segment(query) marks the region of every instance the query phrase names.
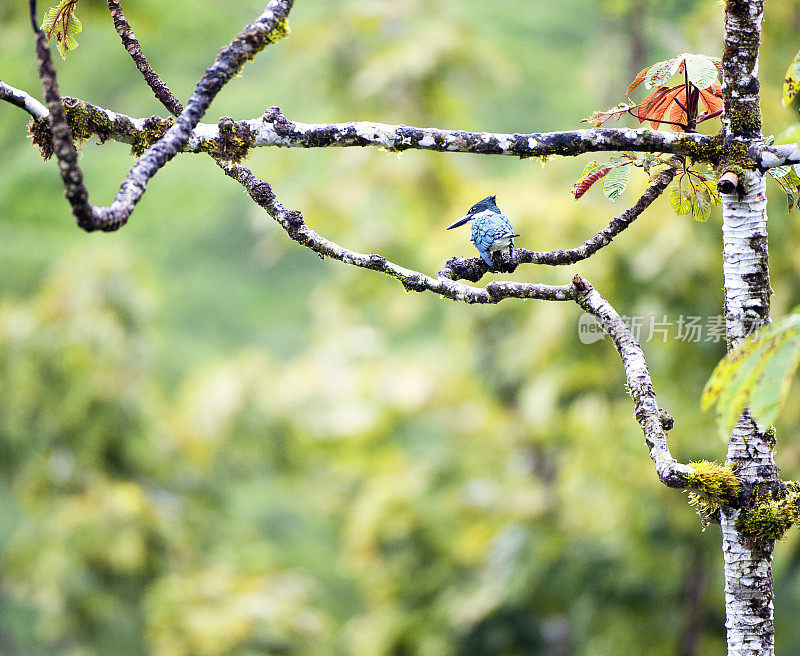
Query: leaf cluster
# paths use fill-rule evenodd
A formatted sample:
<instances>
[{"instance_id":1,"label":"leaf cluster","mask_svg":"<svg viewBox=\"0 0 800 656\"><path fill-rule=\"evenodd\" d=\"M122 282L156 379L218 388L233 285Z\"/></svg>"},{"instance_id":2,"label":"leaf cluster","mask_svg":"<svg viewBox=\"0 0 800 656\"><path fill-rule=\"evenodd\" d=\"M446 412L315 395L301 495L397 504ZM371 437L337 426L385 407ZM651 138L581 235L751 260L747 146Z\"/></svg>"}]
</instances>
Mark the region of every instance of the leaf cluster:
<instances>
[{"instance_id":1,"label":"leaf cluster","mask_svg":"<svg viewBox=\"0 0 800 656\"><path fill-rule=\"evenodd\" d=\"M591 123L597 128L612 117L618 119L627 112L638 119L640 123L648 120L654 129L658 129L663 125L668 125L675 131L693 131L698 123L719 116L722 112L722 96L717 74L721 73L721 62L719 58L687 53L666 60L657 62L639 72L626 90L627 95L644 83L645 89L655 89L638 104L627 102L605 111L597 111L582 121ZM668 85L669 79L683 73L683 79L675 85ZM701 103L707 109L702 115L699 111Z\"/></svg>"},{"instance_id":2,"label":"leaf cluster","mask_svg":"<svg viewBox=\"0 0 800 656\"><path fill-rule=\"evenodd\" d=\"M651 127L657 130L663 122L670 125L674 131L692 131L699 121L719 115L722 111L721 88L717 81L718 73L721 73L721 59L688 53L684 53L676 57L656 63L642 70L628 87L625 93L629 93L643 83L646 89L656 88L640 102L638 116L639 122L650 121ZM666 84L674 75L683 73L683 80L678 84L671 87ZM699 106L701 102L706 108L706 113L699 116Z\"/></svg>"},{"instance_id":3,"label":"leaf cluster","mask_svg":"<svg viewBox=\"0 0 800 656\"><path fill-rule=\"evenodd\" d=\"M697 221L704 222L709 218L712 205L719 205L721 201L716 186L714 178L709 175L690 169L684 169L684 171L677 175L668 192L668 201L670 206L677 215L685 215L689 214Z\"/></svg>"},{"instance_id":4,"label":"leaf cluster","mask_svg":"<svg viewBox=\"0 0 800 656\"><path fill-rule=\"evenodd\" d=\"M55 6L51 7L45 15L41 28L45 33L48 41L55 36L58 50L62 58L66 60L66 51L76 49L78 45L75 36L82 31L82 24L75 14L76 7L78 0L62 0Z\"/></svg>"}]
</instances>

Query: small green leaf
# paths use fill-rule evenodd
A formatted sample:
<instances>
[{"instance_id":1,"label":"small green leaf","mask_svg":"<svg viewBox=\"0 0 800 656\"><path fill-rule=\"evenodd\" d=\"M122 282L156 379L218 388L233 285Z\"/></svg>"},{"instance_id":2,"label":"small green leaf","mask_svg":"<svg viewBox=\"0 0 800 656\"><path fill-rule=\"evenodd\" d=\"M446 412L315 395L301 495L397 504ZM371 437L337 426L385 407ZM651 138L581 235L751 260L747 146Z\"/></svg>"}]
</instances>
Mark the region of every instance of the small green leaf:
<instances>
[{"instance_id":1,"label":"small green leaf","mask_svg":"<svg viewBox=\"0 0 800 656\"><path fill-rule=\"evenodd\" d=\"M679 184L673 184L670 188L668 195L668 201L674 212L678 215L685 215L690 213L691 209L691 203L687 195L684 193Z\"/></svg>"},{"instance_id":2,"label":"small green leaf","mask_svg":"<svg viewBox=\"0 0 800 656\"><path fill-rule=\"evenodd\" d=\"M615 202L619 199L627 186L630 178L631 168L630 164L614 167L603 179L603 190L604 194L610 201Z\"/></svg>"},{"instance_id":3,"label":"small green leaf","mask_svg":"<svg viewBox=\"0 0 800 656\"><path fill-rule=\"evenodd\" d=\"M588 162L584 168L578 180L583 180L589 175L601 168L596 160L591 160L593 161Z\"/></svg>"},{"instance_id":4,"label":"small green leaf","mask_svg":"<svg viewBox=\"0 0 800 656\"><path fill-rule=\"evenodd\" d=\"M773 177L787 195L787 201L788 211L791 211L795 204L798 192L800 191L800 178L797 173L796 165L785 165L768 169L768 173Z\"/></svg>"},{"instance_id":5,"label":"small green leaf","mask_svg":"<svg viewBox=\"0 0 800 656\"><path fill-rule=\"evenodd\" d=\"M782 101L783 106L786 107L791 103L800 90L800 51L798 51L788 68L786 72L783 86Z\"/></svg>"},{"instance_id":6,"label":"small green leaf","mask_svg":"<svg viewBox=\"0 0 800 656\"><path fill-rule=\"evenodd\" d=\"M685 54L683 56L685 63L688 81L700 89L705 89L711 86L717 80L717 67L714 61L709 57L705 55Z\"/></svg>"},{"instance_id":7,"label":"small green leaf","mask_svg":"<svg viewBox=\"0 0 800 656\"><path fill-rule=\"evenodd\" d=\"M701 185L707 196L709 202L714 205L721 205L721 200L717 187L717 183L716 179L710 176L700 173L693 172L692 174L697 183Z\"/></svg>"},{"instance_id":8,"label":"small green leaf","mask_svg":"<svg viewBox=\"0 0 800 656\"><path fill-rule=\"evenodd\" d=\"M695 221L702 222L707 221L710 216L711 210L711 204L709 194L704 190L696 193L690 198L691 204L691 211L692 217Z\"/></svg>"}]
</instances>

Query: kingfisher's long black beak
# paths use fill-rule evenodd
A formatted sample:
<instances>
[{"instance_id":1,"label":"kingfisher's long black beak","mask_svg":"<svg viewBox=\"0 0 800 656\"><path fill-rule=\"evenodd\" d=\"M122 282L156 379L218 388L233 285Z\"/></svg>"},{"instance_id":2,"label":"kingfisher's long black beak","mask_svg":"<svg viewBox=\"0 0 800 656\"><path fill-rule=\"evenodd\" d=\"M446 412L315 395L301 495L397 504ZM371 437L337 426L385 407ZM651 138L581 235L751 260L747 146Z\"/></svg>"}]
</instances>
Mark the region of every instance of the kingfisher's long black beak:
<instances>
[{"instance_id":1,"label":"kingfisher's long black beak","mask_svg":"<svg viewBox=\"0 0 800 656\"><path fill-rule=\"evenodd\" d=\"M448 230L458 227L464 224L469 221L472 217L470 215L466 215L455 222L451 225L446 228Z\"/></svg>"}]
</instances>

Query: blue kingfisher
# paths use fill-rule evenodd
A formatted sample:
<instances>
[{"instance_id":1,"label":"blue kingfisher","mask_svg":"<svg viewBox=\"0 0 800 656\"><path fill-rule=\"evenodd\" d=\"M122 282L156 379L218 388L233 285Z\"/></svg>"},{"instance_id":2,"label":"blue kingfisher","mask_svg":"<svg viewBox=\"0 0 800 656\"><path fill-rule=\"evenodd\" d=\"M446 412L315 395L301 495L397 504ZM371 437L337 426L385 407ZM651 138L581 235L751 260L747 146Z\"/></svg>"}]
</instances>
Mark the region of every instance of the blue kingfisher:
<instances>
[{"instance_id":1,"label":"blue kingfisher","mask_svg":"<svg viewBox=\"0 0 800 656\"><path fill-rule=\"evenodd\" d=\"M514 243L512 238L520 236L514 233L513 229L508 219L499 209L496 203L496 196L490 196L475 204L469 209L466 215L448 227L448 230L472 221L471 232L471 241L478 251L480 256L490 269L494 269L493 253L508 248L509 254L513 256Z\"/></svg>"}]
</instances>

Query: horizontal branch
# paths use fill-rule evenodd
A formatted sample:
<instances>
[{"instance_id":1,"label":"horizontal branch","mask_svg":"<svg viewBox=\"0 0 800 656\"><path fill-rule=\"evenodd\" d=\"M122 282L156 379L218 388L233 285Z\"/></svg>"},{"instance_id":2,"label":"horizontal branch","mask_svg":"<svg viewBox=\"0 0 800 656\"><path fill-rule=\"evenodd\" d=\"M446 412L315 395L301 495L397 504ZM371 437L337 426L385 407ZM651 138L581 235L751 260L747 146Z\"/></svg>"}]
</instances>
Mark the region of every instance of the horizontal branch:
<instances>
[{"instance_id":1,"label":"horizontal branch","mask_svg":"<svg viewBox=\"0 0 800 656\"><path fill-rule=\"evenodd\" d=\"M601 128L543 133L492 133L417 127L368 122L358 122L331 124L314 124L289 121L277 107L272 107L257 121L245 121L255 135L253 146L305 147L322 147L375 146L394 151L413 149L482 154L509 155L523 158L556 155L573 156L588 152L627 150L653 152L667 152L686 155L710 138L702 135L682 135L670 132L628 128L610 129ZM208 133L195 132L201 141L217 138L212 130Z\"/></svg>"},{"instance_id":2,"label":"horizontal branch","mask_svg":"<svg viewBox=\"0 0 800 656\"><path fill-rule=\"evenodd\" d=\"M757 162L758 162L763 170L783 165L800 163L800 144L794 143L794 144L770 146L753 147L749 155Z\"/></svg>"},{"instance_id":3,"label":"horizontal branch","mask_svg":"<svg viewBox=\"0 0 800 656\"><path fill-rule=\"evenodd\" d=\"M640 129L593 129L544 133L517 134L455 131L367 122L328 124L313 124L290 122L275 108L270 108L262 118L234 121L237 132L244 135L244 150L257 147L336 147L371 146L397 151L412 149L525 157L556 155L576 155L588 152L619 151L667 152L696 159L699 151L714 144L709 136ZM61 102L69 104L72 111L67 118L71 129L82 128L81 139L96 136L102 139L149 147L173 125L174 119L157 117L135 118L74 98L64 97ZM787 164L800 163L800 146L796 144L771 146L753 146L747 154L763 170ZM219 124L197 123L180 152L224 152ZM47 119L50 111L28 93L0 81L0 101L6 101L26 111L35 119Z\"/></svg>"},{"instance_id":4,"label":"horizontal branch","mask_svg":"<svg viewBox=\"0 0 800 656\"><path fill-rule=\"evenodd\" d=\"M288 121L276 107L271 107L261 118L235 121L236 132L243 136L246 148L268 147L305 148L328 147L375 147L398 152L411 149L494 155L508 155L524 158L556 155L573 156L589 152L614 151L664 152L690 156L709 143L710 137L698 134L683 134L645 129L601 128L541 133L496 133L447 130L368 122L355 122L331 124L313 124ZM72 109L69 119L71 127L81 127L83 139L95 135L104 140L110 139L130 144L147 143L161 136L158 132L148 132L148 120L152 124L157 120L163 127L162 132L173 124L173 118L135 118L94 105L83 100L65 97ZM220 124L197 123L180 149L184 152L213 152L220 149Z\"/></svg>"},{"instance_id":5,"label":"horizontal branch","mask_svg":"<svg viewBox=\"0 0 800 656\"><path fill-rule=\"evenodd\" d=\"M550 265L570 265L589 257L608 244L637 218L660 196L672 180L676 172L676 168L668 167L657 176L655 181L648 187L636 203L621 215L615 218L602 230L579 246L568 250L534 251L523 249L515 249L513 255L498 253L494 257L501 262L497 270L507 273L515 271L520 264L527 263ZM454 280L468 280L476 283L490 268L480 257L472 258L460 258L454 257L447 261L444 268L439 272L439 276Z\"/></svg>"}]
</instances>

